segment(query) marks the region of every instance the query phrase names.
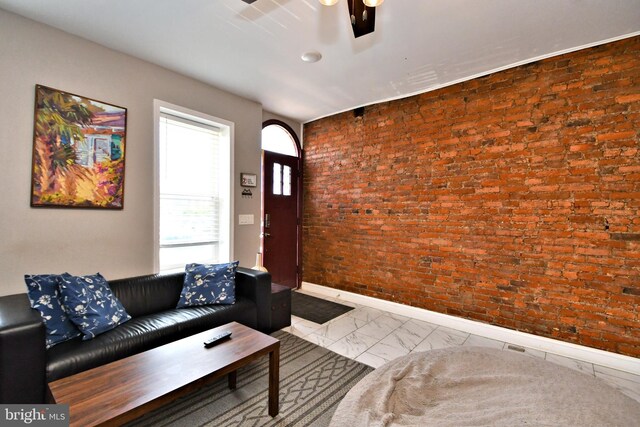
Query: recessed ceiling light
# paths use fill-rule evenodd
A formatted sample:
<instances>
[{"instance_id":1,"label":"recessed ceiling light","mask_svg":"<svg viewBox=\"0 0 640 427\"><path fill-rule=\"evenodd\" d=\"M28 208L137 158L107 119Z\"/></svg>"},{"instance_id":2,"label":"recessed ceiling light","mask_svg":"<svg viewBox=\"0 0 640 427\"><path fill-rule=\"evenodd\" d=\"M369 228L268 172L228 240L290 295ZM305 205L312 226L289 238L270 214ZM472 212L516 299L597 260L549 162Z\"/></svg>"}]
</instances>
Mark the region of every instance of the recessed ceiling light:
<instances>
[{"instance_id":1,"label":"recessed ceiling light","mask_svg":"<svg viewBox=\"0 0 640 427\"><path fill-rule=\"evenodd\" d=\"M322 55L320 52L314 51L308 51L310 52L306 52L301 55L301 59L305 62L310 63L314 63L319 61L322 59Z\"/></svg>"}]
</instances>

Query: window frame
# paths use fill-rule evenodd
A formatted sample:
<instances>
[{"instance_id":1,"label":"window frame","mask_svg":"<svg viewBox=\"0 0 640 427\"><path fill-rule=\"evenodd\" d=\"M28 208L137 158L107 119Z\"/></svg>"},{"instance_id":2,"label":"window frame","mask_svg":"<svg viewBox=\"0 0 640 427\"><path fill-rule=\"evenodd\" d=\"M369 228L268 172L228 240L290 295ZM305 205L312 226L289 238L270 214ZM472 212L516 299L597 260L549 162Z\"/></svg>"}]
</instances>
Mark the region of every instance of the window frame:
<instances>
[{"instance_id":1,"label":"window frame","mask_svg":"<svg viewBox=\"0 0 640 427\"><path fill-rule=\"evenodd\" d=\"M160 261L159 257L160 249L160 127L161 112L191 120L195 119L203 123L219 127L222 136L229 141L229 174L228 178L229 186L229 195L228 206L225 210L229 233L228 239L229 243L227 261L231 261L234 253L234 183L233 179L234 175L234 122L230 121L204 113L156 99L154 99L154 134L153 157L153 180L154 184L153 195L153 245L153 268L156 273L162 272L183 271L184 267L171 270L160 270Z\"/></svg>"}]
</instances>

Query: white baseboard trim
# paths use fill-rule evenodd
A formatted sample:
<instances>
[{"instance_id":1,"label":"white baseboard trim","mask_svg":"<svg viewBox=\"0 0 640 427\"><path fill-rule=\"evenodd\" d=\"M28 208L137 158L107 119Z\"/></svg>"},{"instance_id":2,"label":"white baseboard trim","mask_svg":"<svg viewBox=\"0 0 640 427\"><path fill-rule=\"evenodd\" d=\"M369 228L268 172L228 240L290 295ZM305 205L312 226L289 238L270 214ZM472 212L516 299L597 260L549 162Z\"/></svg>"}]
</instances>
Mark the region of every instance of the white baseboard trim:
<instances>
[{"instance_id":1,"label":"white baseboard trim","mask_svg":"<svg viewBox=\"0 0 640 427\"><path fill-rule=\"evenodd\" d=\"M640 376L640 359L566 342L539 336L479 322L380 299L340 290L303 281L301 290L320 295L370 307L470 333L501 341L579 360L634 374Z\"/></svg>"}]
</instances>

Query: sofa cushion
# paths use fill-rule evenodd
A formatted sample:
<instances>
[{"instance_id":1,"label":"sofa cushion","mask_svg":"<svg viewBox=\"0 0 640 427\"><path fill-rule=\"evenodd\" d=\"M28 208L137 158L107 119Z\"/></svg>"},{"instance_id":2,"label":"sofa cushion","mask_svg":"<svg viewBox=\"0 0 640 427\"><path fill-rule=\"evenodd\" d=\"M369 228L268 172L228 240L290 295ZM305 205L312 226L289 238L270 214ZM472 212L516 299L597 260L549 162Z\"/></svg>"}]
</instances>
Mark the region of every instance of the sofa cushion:
<instances>
[{"instance_id":1,"label":"sofa cushion","mask_svg":"<svg viewBox=\"0 0 640 427\"><path fill-rule=\"evenodd\" d=\"M31 307L39 311L46 328L46 348L49 348L57 344L79 336L82 334L75 325L70 320L65 307L61 302L58 284L58 279L59 275L51 274L43 275L24 275Z\"/></svg>"},{"instance_id":2,"label":"sofa cushion","mask_svg":"<svg viewBox=\"0 0 640 427\"><path fill-rule=\"evenodd\" d=\"M87 342L77 338L54 347L47 351L47 381L52 381L151 349L208 329L216 327L232 321L236 321L255 329L257 320L256 307L252 300L239 298L234 305L221 305L174 309L135 318Z\"/></svg>"},{"instance_id":3,"label":"sofa cushion","mask_svg":"<svg viewBox=\"0 0 640 427\"><path fill-rule=\"evenodd\" d=\"M216 304L233 304L235 301L235 280L236 272L239 262L235 262L220 264L188 264L185 269L185 275L184 284L177 307L198 306Z\"/></svg>"},{"instance_id":4,"label":"sofa cushion","mask_svg":"<svg viewBox=\"0 0 640 427\"><path fill-rule=\"evenodd\" d=\"M120 302L115 297L103 276L98 273L90 276L75 276L65 273L59 277L59 286L63 299L63 303L68 310L70 319L84 335L82 340L89 340L94 338L98 335L114 328L118 325L131 319Z\"/></svg>"},{"instance_id":5,"label":"sofa cushion","mask_svg":"<svg viewBox=\"0 0 640 427\"><path fill-rule=\"evenodd\" d=\"M151 315L133 319L89 341L84 341L78 338L61 344L47 351L47 381L51 381L102 365L172 341L172 337L180 331L176 321L163 313Z\"/></svg>"},{"instance_id":6,"label":"sofa cushion","mask_svg":"<svg viewBox=\"0 0 640 427\"><path fill-rule=\"evenodd\" d=\"M123 305L128 313L134 318L141 316L160 312L176 308L184 281L184 272L179 273L165 274L155 274L115 280L110 280L109 284L114 294L120 301Z\"/></svg>"},{"instance_id":7,"label":"sofa cushion","mask_svg":"<svg viewBox=\"0 0 640 427\"><path fill-rule=\"evenodd\" d=\"M235 304L231 305L218 305L200 306L177 309L173 311L173 315L177 316L180 320L180 329L182 337L184 337L215 327L234 321L243 324L252 328L257 328L257 314L255 304L248 299L238 298Z\"/></svg>"}]
</instances>

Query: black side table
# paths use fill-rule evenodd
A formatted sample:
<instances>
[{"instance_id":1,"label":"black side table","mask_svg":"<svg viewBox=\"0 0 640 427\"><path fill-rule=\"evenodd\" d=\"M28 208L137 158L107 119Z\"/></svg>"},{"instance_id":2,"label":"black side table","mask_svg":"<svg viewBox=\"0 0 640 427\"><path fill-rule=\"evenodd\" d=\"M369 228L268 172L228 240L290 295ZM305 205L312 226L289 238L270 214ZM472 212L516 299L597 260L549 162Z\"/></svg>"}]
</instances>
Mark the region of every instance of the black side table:
<instances>
[{"instance_id":1,"label":"black side table","mask_svg":"<svg viewBox=\"0 0 640 427\"><path fill-rule=\"evenodd\" d=\"M278 330L291 325L291 288L274 283L271 284L271 332Z\"/></svg>"}]
</instances>

